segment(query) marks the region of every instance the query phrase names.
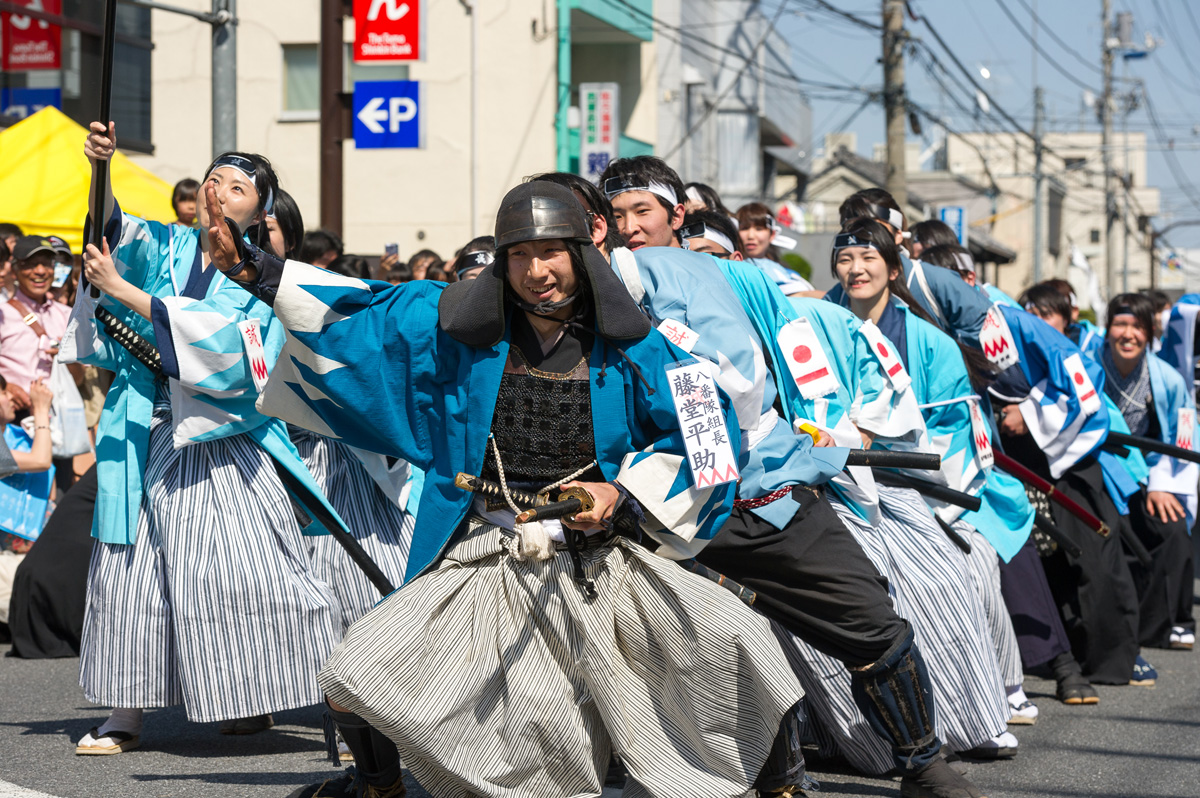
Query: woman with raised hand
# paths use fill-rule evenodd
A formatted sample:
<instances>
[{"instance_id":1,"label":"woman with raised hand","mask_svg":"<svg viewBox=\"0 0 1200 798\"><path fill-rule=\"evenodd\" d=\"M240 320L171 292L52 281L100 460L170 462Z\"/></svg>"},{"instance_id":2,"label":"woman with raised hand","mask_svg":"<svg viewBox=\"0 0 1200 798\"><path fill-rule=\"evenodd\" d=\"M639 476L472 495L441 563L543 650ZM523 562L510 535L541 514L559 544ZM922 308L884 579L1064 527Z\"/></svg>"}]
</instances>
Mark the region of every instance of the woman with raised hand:
<instances>
[{"instance_id":1,"label":"woman with raised hand","mask_svg":"<svg viewBox=\"0 0 1200 798\"><path fill-rule=\"evenodd\" d=\"M325 502L288 440L284 424L254 410L259 386L281 349L283 334L269 307L235 288L210 262L209 219L214 207L235 227L266 243L266 219L279 186L268 160L250 153L225 153L205 170L197 230L148 221L123 213L105 184L105 206L91 208L91 224L104 223L103 247L88 245L85 278L103 296L95 301L81 288L64 348L77 359L115 372L99 427L97 445L98 494L93 531L96 541L89 574L89 598L81 651L81 684L89 701L114 707L112 715L77 743L77 754L117 754L140 745L143 708L183 704L191 721L224 721L228 733L249 733L270 727L271 713L320 702L316 673L338 638L338 604L329 587L313 575L289 491L303 502ZM96 181L97 165L115 152L115 127L93 122L84 148ZM127 350L110 333L121 325L146 339ZM92 318L96 302L116 320L101 330Z\"/></svg>"}]
</instances>

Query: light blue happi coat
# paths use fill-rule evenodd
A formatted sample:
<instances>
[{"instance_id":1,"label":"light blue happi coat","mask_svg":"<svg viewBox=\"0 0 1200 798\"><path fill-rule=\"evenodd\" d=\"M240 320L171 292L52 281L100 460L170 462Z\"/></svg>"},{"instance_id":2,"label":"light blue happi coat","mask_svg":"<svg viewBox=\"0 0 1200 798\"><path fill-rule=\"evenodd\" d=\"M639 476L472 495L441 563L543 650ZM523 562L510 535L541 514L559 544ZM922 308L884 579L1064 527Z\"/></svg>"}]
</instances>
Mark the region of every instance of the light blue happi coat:
<instances>
[{"instance_id":1,"label":"light blue happi coat","mask_svg":"<svg viewBox=\"0 0 1200 798\"><path fill-rule=\"evenodd\" d=\"M240 434L248 435L290 473L311 496L304 498L321 502L338 523L342 523L312 479L287 436L285 424L255 410L257 395L250 362L238 323L257 319L266 367L272 366L283 344L283 331L268 306L246 293L210 266L211 272L206 278L194 272L199 250L200 231L136 218L115 207L105 231L116 270L125 280L153 297L156 325L108 297L101 297L100 304L159 349L170 380L174 444L178 447ZM98 489L92 535L105 543L130 544L135 540L141 502L156 384L151 372L111 338L94 320L95 301L81 288L63 344L63 362L77 361L111 371L115 374L99 424L96 447ZM190 284L201 299L180 296ZM311 533L326 531L315 524L304 531Z\"/></svg>"},{"instance_id":2,"label":"light blue happi coat","mask_svg":"<svg viewBox=\"0 0 1200 798\"><path fill-rule=\"evenodd\" d=\"M904 316L908 372L934 449L942 458L942 471L950 488L980 497L982 504L980 510L973 511L928 500L935 512L948 523L960 517L979 531L1007 563L1028 540L1035 513L1020 482L991 467L983 469L971 422L971 403L980 401L973 388L959 348L949 337L898 302L893 303ZM991 430L986 421L980 427L991 443Z\"/></svg>"},{"instance_id":3,"label":"light blue happi coat","mask_svg":"<svg viewBox=\"0 0 1200 798\"><path fill-rule=\"evenodd\" d=\"M689 352L716 365L718 385L729 395L738 417L743 449L748 450L748 460L741 469L738 498L756 499L785 486L824 484L843 470L848 450L843 448L815 448L809 435L796 435L774 409L777 392L775 379L766 364L761 339L721 271L718 257L671 247L640 247L635 253L623 248L613 251L611 263L633 297L657 325L668 319L681 323L698 336ZM789 495L750 511L782 530L800 507Z\"/></svg>"},{"instance_id":4,"label":"light blue happi coat","mask_svg":"<svg viewBox=\"0 0 1200 798\"><path fill-rule=\"evenodd\" d=\"M769 351L785 417L791 424L810 423L830 433L841 446L862 447L858 426L875 434L881 443L912 444L924 437L924 423L915 402L903 403L871 351L870 344L862 332L862 323L849 311L822 300L785 297L761 271L741 262L721 260L718 264ZM808 324L827 360L836 384L835 389L821 396L806 399L786 365L787 360L778 340L783 327L802 319ZM852 468L829 483L833 492L856 514L868 521L877 517L878 499L869 469Z\"/></svg>"},{"instance_id":5,"label":"light blue happi coat","mask_svg":"<svg viewBox=\"0 0 1200 798\"><path fill-rule=\"evenodd\" d=\"M765 258L749 258L746 262L759 268L776 284L785 295L815 290L813 285L799 274L784 266L772 260Z\"/></svg>"},{"instance_id":6,"label":"light blue happi coat","mask_svg":"<svg viewBox=\"0 0 1200 798\"><path fill-rule=\"evenodd\" d=\"M1178 444L1180 409L1190 410L1194 417L1196 406L1194 393L1176 369L1147 349L1146 354L1153 407L1162 442L1174 445ZM1146 470L1140 474L1136 471L1132 474L1149 491L1159 491L1175 494L1186 509L1189 533L1196 517L1197 507L1197 486L1200 479L1200 464L1184 461L1155 452L1143 453ZM1193 433L1190 443L1191 451L1200 451L1200 438L1193 423ZM1120 418L1119 411L1113 411Z\"/></svg>"},{"instance_id":7,"label":"light blue happi coat","mask_svg":"<svg viewBox=\"0 0 1200 798\"><path fill-rule=\"evenodd\" d=\"M261 410L355 447L403 458L426 473L406 573L406 583L435 563L466 516L474 495L454 485L457 473L480 474L510 341L511 323L506 324L504 338L494 346L473 348L449 336L439 327L438 302L445 284L422 280L399 285L349 278L289 260L282 273L273 309L286 330L286 344L260 400ZM733 482L697 490L694 484L672 397L667 367L690 357L655 330L642 339L619 341L625 355L638 365L647 386L611 343L596 335L588 366L595 451L604 479L619 481L648 514L643 529L661 542L683 546L713 537L730 513L735 492ZM736 418L722 394L728 439L736 451L741 447Z\"/></svg>"},{"instance_id":8,"label":"light blue happi coat","mask_svg":"<svg viewBox=\"0 0 1200 798\"><path fill-rule=\"evenodd\" d=\"M995 304L1005 304L1014 307L1020 307L1019 303L1007 294L997 287L989 283L984 283L981 288L988 298Z\"/></svg>"},{"instance_id":9,"label":"light blue happi coat","mask_svg":"<svg viewBox=\"0 0 1200 798\"><path fill-rule=\"evenodd\" d=\"M1104 345L1104 331L1085 319L1081 319L1069 325L1066 331L1067 336L1088 356L1099 362L1100 351Z\"/></svg>"},{"instance_id":10,"label":"light blue happi coat","mask_svg":"<svg viewBox=\"0 0 1200 798\"><path fill-rule=\"evenodd\" d=\"M1035 441L1046 455L1052 477L1056 479L1080 460L1096 451L1104 443L1110 423L1109 412L1103 399L1104 373L1100 365L1085 356L1068 338L1033 314L1002 304L1000 310L1012 334L1019 356L1019 365L1031 389L1029 396L1017 405ZM1100 408L1091 414L1085 412L1068 366L1071 357L1078 357L1100 400Z\"/></svg>"}]
</instances>

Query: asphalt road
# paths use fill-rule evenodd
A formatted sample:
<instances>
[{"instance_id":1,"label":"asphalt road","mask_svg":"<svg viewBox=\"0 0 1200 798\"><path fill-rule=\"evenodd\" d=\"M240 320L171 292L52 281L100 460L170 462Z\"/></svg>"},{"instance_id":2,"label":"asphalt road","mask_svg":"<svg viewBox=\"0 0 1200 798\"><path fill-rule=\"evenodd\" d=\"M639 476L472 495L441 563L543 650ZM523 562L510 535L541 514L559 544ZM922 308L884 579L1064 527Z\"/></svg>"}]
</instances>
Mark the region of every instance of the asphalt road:
<instances>
[{"instance_id":1,"label":"asphalt road","mask_svg":"<svg viewBox=\"0 0 1200 798\"><path fill-rule=\"evenodd\" d=\"M188 798L192 796L234 796L238 798L283 798L304 785L336 774L324 760L319 710L309 709L279 714L274 730L248 737L221 736L215 724L188 724L180 708L147 712L142 749L114 757L76 757L72 743L108 713L85 702L77 683L77 659L27 661L5 657L0 664L0 798L92 798L118 796L137 798ZM1094 707L1067 707L1052 700L1053 683L1027 678L1026 689L1043 713L1036 727L1014 727L1021 744L1018 758L1007 762L970 764L968 774L993 798L1073 797L1136 798L1193 798L1200 795L1200 652L1147 651L1146 656L1160 670L1157 688L1100 687L1101 704ZM813 762L809 766L822 785L822 793L841 796L898 796L898 782L861 777L830 763ZM411 783L410 797L426 798L427 793Z\"/></svg>"}]
</instances>

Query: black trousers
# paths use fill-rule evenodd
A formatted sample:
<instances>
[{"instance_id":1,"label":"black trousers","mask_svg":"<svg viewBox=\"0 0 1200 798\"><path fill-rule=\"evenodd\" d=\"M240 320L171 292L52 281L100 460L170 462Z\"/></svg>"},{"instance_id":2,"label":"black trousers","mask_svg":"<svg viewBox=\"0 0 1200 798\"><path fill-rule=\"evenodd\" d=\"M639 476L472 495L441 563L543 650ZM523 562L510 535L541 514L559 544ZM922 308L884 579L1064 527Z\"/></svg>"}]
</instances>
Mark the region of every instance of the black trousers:
<instances>
[{"instance_id":1,"label":"black trousers","mask_svg":"<svg viewBox=\"0 0 1200 798\"><path fill-rule=\"evenodd\" d=\"M9 622L13 638L12 656L31 658L78 657L86 604L88 570L93 547L91 532L97 493L96 468L94 464L60 499L37 541L16 571L11 601Z\"/></svg>"},{"instance_id":2,"label":"black trousers","mask_svg":"<svg viewBox=\"0 0 1200 798\"><path fill-rule=\"evenodd\" d=\"M1129 520L1120 515L1105 489L1101 469L1094 459L1088 458L1066 472L1055 485L1057 490L1090 510L1109 526L1111 534L1106 538L1101 537L1057 504L1053 505L1054 522L1081 550L1081 557L1071 557L1060 550L1043 561L1047 578L1057 603L1076 658L1090 681L1101 684L1126 684L1131 677L1133 665L1139 650L1138 632L1139 616L1137 594L1118 530Z\"/></svg>"},{"instance_id":3,"label":"black trousers","mask_svg":"<svg viewBox=\"0 0 1200 798\"><path fill-rule=\"evenodd\" d=\"M1194 567L1191 542L1185 520L1164 522L1146 511L1146 495L1144 490L1129 498L1129 522L1134 533L1150 554L1153 561L1149 567L1143 566L1139 560L1127 551L1126 557L1137 591L1139 607L1139 640L1142 646L1168 648L1171 628L1177 625L1193 631L1195 624L1192 614Z\"/></svg>"},{"instance_id":4,"label":"black trousers","mask_svg":"<svg viewBox=\"0 0 1200 798\"><path fill-rule=\"evenodd\" d=\"M886 578L880 574L836 514L821 491L801 487L794 493L801 506L785 529L780 531L748 510L735 510L721 531L697 558L704 564L759 593L754 607L818 650L844 663L848 668L860 668L881 660L908 631L909 623L897 615L891 603Z\"/></svg>"},{"instance_id":5,"label":"black trousers","mask_svg":"<svg viewBox=\"0 0 1200 798\"><path fill-rule=\"evenodd\" d=\"M1070 643L1033 540L1031 537L1008 563L1000 562L1001 590L1020 649L1023 667L1028 670L1050 662L1056 657L1071 650Z\"/></svg>"}]
</instances>

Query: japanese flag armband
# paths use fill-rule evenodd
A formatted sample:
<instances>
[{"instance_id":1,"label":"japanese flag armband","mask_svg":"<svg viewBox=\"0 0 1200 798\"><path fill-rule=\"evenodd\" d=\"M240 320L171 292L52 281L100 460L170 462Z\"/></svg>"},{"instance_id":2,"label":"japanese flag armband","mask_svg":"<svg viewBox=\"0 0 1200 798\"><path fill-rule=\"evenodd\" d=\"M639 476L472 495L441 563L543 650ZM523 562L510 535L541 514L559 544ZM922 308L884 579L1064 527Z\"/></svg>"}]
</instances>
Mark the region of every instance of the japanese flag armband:
<instances>
[{"instance_id":1,"label":"japanese flag armband","mask_svg":"<svg viewBox=\"0 0 1200 798\"><path fill-rule=\"evenodd\" d=\"M835 392L840 385L832 370L826 353L809 321L801 317L784 326L777 335L777 342L790 373L804 399L811 401Z\"/></svg>"},{"instance_id":2,"label":"japanese flag armband","mask_svg":"<svg viewBox=\"0 0 1200 798\"><path fill-rule=\"evenodd\" d=\"M911 384L911 377L907 372L899 358L899 352L893 343L887 339L875 324L870 321L866 321L860 326L860 331L868 341L872 353L878 361L894 391L901 392L908 388Z\"/></svg>"},{"instance_id":3,"label":"japanese flag armband","mask_svg":"<svg viewBox=\"0 0 1200 798\"><path fill-rule=\"evenodd\" d=\"M1079 401L1083 414L1090 417L1101 409L1102 404L1098 394L1084 366L1081 354L1076 353L1064 359L1063 364L1068 373L1071 386Z\"/></svg>"}]
</instances>

